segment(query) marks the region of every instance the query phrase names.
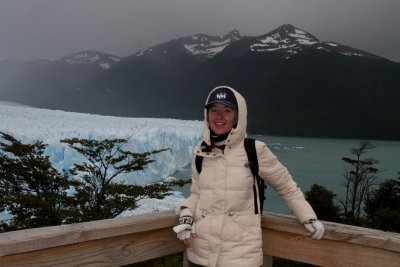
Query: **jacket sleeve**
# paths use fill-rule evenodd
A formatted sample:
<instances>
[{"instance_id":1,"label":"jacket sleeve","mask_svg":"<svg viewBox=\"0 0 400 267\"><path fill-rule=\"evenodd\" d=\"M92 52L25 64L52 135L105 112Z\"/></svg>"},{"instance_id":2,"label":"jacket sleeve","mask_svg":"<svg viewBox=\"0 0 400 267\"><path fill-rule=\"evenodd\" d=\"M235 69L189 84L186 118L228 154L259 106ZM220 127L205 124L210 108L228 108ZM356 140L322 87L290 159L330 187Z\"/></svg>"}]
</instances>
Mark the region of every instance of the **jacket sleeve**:
<instances>
[{"instance_id":1,"label":"jacket sleeve","mask_svg":"<svg viewBox=\"0 0 400 267\"><path fill-rule=\"evenodd\" d=\"M192 161L192 173L191 182L192 180L191 187L191 192L190 196L181 203L180 203L176 209L176 214L180 215L180 209L181 211L182 207L186 207L190 209L193 215L195 214L197 204L199 197L199 175L196 168L195 163L195 156L193 156Z\"/></svg>"},{"instance_id":2,"label":"jacket sleeve","mask_svg":"<svg viewBox=\"0 0 400 267\"><path fill-rule=\"evenodd\" d=\"M282 165L278 159L262 141L256 141L256 147L259 164L259 175L277 192L297 218L300 223L302 223L311 218L317 218L315 213L310 204L306 200L302 192L293 179L286 167Z\"/></svg>"}]
</instances>

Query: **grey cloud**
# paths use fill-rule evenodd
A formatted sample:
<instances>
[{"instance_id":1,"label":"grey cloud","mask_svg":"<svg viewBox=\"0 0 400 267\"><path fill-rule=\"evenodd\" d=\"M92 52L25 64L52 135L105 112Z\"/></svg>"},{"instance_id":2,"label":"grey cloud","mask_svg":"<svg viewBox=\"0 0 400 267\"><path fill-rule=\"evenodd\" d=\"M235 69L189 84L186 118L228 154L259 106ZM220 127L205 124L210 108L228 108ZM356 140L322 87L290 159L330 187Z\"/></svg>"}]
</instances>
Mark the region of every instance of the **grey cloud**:
<instances>
[{"instance_id":1,"label":"grey cloud","mask_svg":"<svg viewBox=\"0 0 400 267\"><path fill-rule=\"evenodd\" d=\"M233 29L238 29L242 35L256 36L266 33L283 24L289 23L309 32L323 41L334 41L361 49L400 62L400 17L397 13L400 8L400 1L396 0L267 0L115 0L1 0L0 5L0 59L11 57L26 59L39 58L57 59L69 53L90 49L94 49L120 56L127 56L140 49L176 38L197 33L202 33L214 35L226 33Z\"/></svg>"}]
</instances>

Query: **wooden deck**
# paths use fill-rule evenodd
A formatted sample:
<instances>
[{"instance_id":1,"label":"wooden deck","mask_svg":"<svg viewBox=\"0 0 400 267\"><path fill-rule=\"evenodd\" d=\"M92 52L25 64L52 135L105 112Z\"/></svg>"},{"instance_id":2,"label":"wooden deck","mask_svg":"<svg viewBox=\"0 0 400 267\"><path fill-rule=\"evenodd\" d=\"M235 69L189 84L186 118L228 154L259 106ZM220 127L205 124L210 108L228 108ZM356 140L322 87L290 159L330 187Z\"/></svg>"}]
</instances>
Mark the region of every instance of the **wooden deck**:
<instances>
[{"instance_id":1,"label":"wooden deck","mask_svg":"<svg viewBox=\"0 0 400 267\"><path fill-rule=\"evenodd\" d=\"M172 211L164 212L76 224L41 228L4 233L0 234L0 267L27 266L123 266L176 253L183 252L184 248L170 228L176 224L178 218ZM271 266L271 256L324 266L383 267L387 266L400 267L400 234L340 224L325 222L326 231L323 240L314 240L307 238L305 230L294 217L270 213L265 213L262 219L265 266Z\"/></svg>"}]
</instances>

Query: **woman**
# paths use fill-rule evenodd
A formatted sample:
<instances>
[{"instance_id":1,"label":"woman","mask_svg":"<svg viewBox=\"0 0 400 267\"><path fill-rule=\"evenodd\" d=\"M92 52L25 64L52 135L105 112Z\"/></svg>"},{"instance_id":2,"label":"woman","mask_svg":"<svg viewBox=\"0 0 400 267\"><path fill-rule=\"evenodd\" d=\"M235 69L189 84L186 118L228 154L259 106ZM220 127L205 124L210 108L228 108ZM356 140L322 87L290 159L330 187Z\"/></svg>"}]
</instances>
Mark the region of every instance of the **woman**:
<instances>
[{"instance_id":1,"label":"woman","mask_svg":"<svg viewBox=\"0 0 400 267\"><path fill-rule=\"evenodd\" d=\"M192 163L192 183L190 196L179 205L176 213L180 215L179 224L173 228L178 237L185 245L190 266L212 266L221 267L230 266L253 267L261 266L263 262L261 223L261 214L255 214L253 188L253 176L249 167L247 155L244 146L244 139L246 135L247 117L247 107L244 98L232 88L225 86L221 86L213 89L207 98L204 112L205 118L203 134L203 139L195 148ZM259 165L259 174L282 198L298 219L311 234L313 239L320 239L324 233L324 228L311 207L287 170L272 153L263 142L256 141L256 148ZM195 155L203 156L202 169L199 175L195 165Z\"/></svg>"}]
</instances>

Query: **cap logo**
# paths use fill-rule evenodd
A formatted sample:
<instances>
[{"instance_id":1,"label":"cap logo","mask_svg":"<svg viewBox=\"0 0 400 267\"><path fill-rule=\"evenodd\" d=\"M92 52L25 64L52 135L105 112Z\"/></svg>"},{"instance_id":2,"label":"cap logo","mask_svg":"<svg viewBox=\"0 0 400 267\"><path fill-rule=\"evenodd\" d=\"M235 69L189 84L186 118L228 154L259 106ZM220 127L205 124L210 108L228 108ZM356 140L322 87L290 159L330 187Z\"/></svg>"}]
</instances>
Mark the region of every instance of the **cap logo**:
<instances>
[{"instance_id":1,"label":"cap logo","mask_svg":"<svg viewBox=\"0 0 400 267\"><path fill-rule=\"evenodd\" d=\"M224 92L220 92L222 93L218 93L216 96L217 99L226 99L227 94Z\"/></svg>"}]
</instances>

